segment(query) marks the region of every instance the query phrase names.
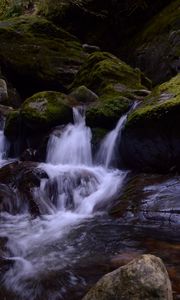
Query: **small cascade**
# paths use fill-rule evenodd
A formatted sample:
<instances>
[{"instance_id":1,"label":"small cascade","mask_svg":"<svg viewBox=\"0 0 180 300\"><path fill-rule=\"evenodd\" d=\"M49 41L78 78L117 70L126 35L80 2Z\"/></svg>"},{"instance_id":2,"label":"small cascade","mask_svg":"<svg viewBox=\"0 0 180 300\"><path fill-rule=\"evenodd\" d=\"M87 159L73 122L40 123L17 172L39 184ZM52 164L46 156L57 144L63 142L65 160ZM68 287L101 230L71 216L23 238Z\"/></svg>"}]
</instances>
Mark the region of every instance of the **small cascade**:
<instances>
[{"instance_id":1,"label":"small cascade","mask_svg":"<svg viewBox=\"0 0 180 300\"><path fill-rule=\"evenodd\" d=\"M85 109L81 107L79 108L73 108L74 125L70 124L65 127L62 131L59 137L53 134L50 139L48 144L47 155L47 162L55 165L59 164L63 164L82 165L80 164L88 165L92 165L91 142L91 137L92 137L90 128L86 127L85 120Z\"/></svg>"},{"instance_id":2,"label":"small cascade","mask_svg":"<svg viewBox=\"0 0 180 300\"><path fill-rule=\"evenodd\" d=\"M4 165L6 162L7 153L8 147L8 143L4 134L4 120L1 120L0 123L0 166Z\"/></svg>"},{"instance_id":3,"label":"small cascade","mask_svg":"<svg viewBox=\"0 0 180 300\"><path fill-rule=\"evenodd\" d=\"M32 219L26 210L17 215L2 213L3 221L0 225L0 237L8 237L8 241L7 248L10 254L10 258L14 263L4 276L4 283L7 289L16 294L17 299L27 300L28 299L35 300L39 299L37 295L41 292L37 285L34 289L34 283L42 277L56 270L63 273L71 265L76 264L83 254L76 253L76 247L81 245L82 241L78 241L76 246L71 246L72 243L77 243L71 237L72 232L77 232L83 223L88 223L97 216L104 215L103 211L112 200L117 198L127 173L127 172L116 169L108 169L115 154L114 149L117 139L120 134L127 116L122 117L117 126L104 140L100 150L100 155L103 161L103 165L93 165L92 161L91 142L91 132L90 128L86 127L84 108L73 108L74 123L60 128L60 133L57 134L57 130L52 134L48 143L46 163L39 164L38 168L44 171L49 176L41 179L40 187L34 188L34 197L35 201L38 205L41 216ZM58 299L64 299L62 290L58 290ZM57 300L56 294L51 295L46 299ZM73 285L72 275L70 276L68 285ZM87 234L85 229L83 235Z\"/></svg>"},{"instance_id":4,"label":"small cascade","mask_svg":"<svg viewBox=\"0 0 180 300\"><path fill-rule=\"evenodd\" d=\"M118 122L116 127L111 132L106 135L101 144L96 157L96 162L103 165L107 168L111 167L114 162L116 161L117 153L117 139L120 143L121 134L124 126L127 119L127 114L125 115L123 115Z\"/></svg>"}]
</instances>

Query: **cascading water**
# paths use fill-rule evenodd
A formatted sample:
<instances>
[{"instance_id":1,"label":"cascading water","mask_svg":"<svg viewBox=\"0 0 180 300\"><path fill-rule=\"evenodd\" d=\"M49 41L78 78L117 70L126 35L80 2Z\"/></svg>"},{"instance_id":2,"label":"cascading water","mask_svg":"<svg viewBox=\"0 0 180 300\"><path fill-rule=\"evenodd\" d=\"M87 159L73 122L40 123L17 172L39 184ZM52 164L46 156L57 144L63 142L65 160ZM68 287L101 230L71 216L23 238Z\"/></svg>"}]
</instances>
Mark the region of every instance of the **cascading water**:
<instances>
[{"instance_id":1,"label":"cascading water","mask_svg":"<svg viewBox=\"0 0 180 300\"><path fill-rule=\"evenodd\" d=\"M121 133L123 129L123 127L127 119L127 114L121 117L114 130L113 130L109 133L107 135L103 140L101 144L98 152L96 158L97 163L99 163L105 165L106 168L110 167L113 162L115 162L117 155L117 145L116 143L118 138L120 141L121 135Z\"/></svg>"},{"instance_id":2,"label":"cascading water","mask_svg":"<svg viewBox=\"0 0 180 300\"><path fill-rule=\"evenodd\" d=\"M64 272L71 288L75 285L80 284L84 284L80 278L75 277L69 269L69 265L72 266L86 254L76 252L81 245L83 240L78 240L76 247L73 244L71 236L76 228L77 233L79 229L85 223L89 222L99 216L101 219L102 211L98 210L98 206L106 206L107 203L117 197L121 188L126 172L115 169L107 169L110 163L114 154L113 150L117 136L125 121L125 116L121 118L115 130L111 132L107 138L110 141L100 149L107 149L99 151L106 152L98 154L103 158L104 165L97 166L92 164L91 141L91 130L85 124L85 116L83 108L73 108L74 120L74 125L70 124L61 129L60 134L52 134L48 143L46 163L41 163L38 168L42 169L47 173L48 177L41 180L40 188L34 189L34 196L39 204L39 208L41 213L41 217L32 218L27 212L15 216L5 213L0 214L3 221L1 224L0 237L8 237L7 247L9 252L9 259L13 262L11 268L5 273L3 283L12 293L16 295L16 299L29 300L46 299L51 300L64 299L68 289L65 283L59 284L53 291L46 291L46 295L43 294L44 287L42 282L47 275L52 272ZM81 232L82 239L86 237L86 231L83 231L83 236Z\"/></svg>"},{"instance_id":3,"label":"cascading water","mask_svg":"<svg viewBox=\"0 0 180 300\"><path fill-rule=\"evenodd\" d=\"M8 147L8 143L4 135L4 120L1 120L0 123L0 166L2 166L6 163L6 159Z\"/></svg>"}]
</instances>

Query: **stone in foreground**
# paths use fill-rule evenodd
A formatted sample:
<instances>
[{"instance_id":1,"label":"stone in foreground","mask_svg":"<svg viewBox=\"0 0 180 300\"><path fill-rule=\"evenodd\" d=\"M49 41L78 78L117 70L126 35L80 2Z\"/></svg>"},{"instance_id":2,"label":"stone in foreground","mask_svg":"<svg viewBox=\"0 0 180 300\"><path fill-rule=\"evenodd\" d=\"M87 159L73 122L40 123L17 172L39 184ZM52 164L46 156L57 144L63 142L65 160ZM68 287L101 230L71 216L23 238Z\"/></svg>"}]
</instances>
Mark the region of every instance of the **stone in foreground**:
<instances>
[{"instance_id":1,"label":"stone in foreground","mask_svg":"<svg viewBox=\"0 0 180 300\"><path fill-rule=\"evenodd\" d=\"M172 300L172 293L171 284L165 267L161 259L152 255L143 255L138 258L132 261L128 264L106 275L100 279L97 283L86 295L82 300Z\"/></svg>"}]
</instances>

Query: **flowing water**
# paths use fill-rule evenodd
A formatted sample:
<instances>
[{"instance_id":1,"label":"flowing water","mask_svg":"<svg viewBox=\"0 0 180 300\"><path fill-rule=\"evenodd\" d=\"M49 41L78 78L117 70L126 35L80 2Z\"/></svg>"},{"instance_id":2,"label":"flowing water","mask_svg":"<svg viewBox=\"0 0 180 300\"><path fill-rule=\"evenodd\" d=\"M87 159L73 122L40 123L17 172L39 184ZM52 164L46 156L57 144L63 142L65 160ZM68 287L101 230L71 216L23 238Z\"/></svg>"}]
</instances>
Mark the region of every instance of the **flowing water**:
<instances>
[{"instance_id":1,"label":"flowing water","mask_svg":"<svg viewBox=\"0 0 180 300\"><path fill-rule=\"evenodd\" d=\"M4 120L1 120L0 123L0 167L4 165L4 163L5 165L7 161L6 159L7 155L6 155L8 148L8 143L4 135Z\"/></svg>"},{"instance_id":2,"label":"flowing water","mask_svg":"<svg viewBox=\"0 0 180 300\"><path fill-rule=\"evenodd\" d=\"M32 217L25 206L24 212L13 214L1 211L0 228L0 245L3 252L0 256L0 300L80 300L86 292L102 275L127 262L126 258L132 258L142 253L150 253L160 256L164 260L173 281L174 299L179 299L180 291L179 281L180 271L178 267L179 257L179 198L180 194L179 187L180 177L166 178L141 174L127 179L128 172L115 168L117 145L120 141L122 129L126 121L126 114L120 119L115 129L104 138L96 155L92 158L91 145L91 130L85 125L85 112L83 108L73 108L74 123L54 130L48 142L46 162L38 165L38 169L42 170L49 176L41 179L40 186L33 189L33 196L38 204L40 215ZM0 145L0 152L4 158L5 142L2 130ZM161 208L162 198L166 205L165 211ZM111 214L117 214L119 218L113 218ZM16 193L13 201L18 201ZM5 267L3 263L3 257L5 261ZM108 209L110 214L106 214Z\"/></svg>"},{"instance_id":3,"label":"flowing water","mask_svg":"<svg viewBox=\"0 0 180 300\"><path fill-rule=\"evenodd\" d=\"M114 154L113 150L118 134L125 121L125 115L121 118L116 129L107 136L108 144L102 146L102 150L99 151L102 161L100 165L93 164L91 148L91 130L85 125L85 112L83 108L73 108L74 120L74 124L70 124L60 130L59 134L52 133L47 148L47 158L46 163L40 163L39 168L44 170L48 174L48 178L42 180L39 188L34 189L34 196L39 204L39 208L41 213L40 217L33 218L27 213L16 215L11 215L7 213L1 213L1 220L0 237L8 237L7 247L9 254L8 259L12 262L12 266L5 274L3 280L3 285L14 295L15 299L46 299L50 300L61 299L73 299L68 296L68 291L75 286L80 285L86 285L82 278L74 275L72 270L80 260L89 259L88 248L84 249L84 242L88 233L88 227L91 228L90 224L94 224L95 219L101 220L105 213L104 208L117 197L120 191L127 172L116 169L109 168L112 158ZM56 273L60 274L64 283L59 282L57 287L50 291L46 291L46 297L44 294L43 278ZM97 248L94 244L89 241L89 249Z\"/></svg>"}]
</instances>

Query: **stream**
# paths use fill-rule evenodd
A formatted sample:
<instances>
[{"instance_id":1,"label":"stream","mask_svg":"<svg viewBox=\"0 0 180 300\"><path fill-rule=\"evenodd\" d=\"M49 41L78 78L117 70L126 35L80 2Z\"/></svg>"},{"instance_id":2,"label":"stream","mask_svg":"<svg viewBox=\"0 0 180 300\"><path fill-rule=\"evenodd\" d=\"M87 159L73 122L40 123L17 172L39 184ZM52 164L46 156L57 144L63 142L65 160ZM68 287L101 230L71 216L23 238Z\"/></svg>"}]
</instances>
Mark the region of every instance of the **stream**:
<instances>
[{"instance_id":1,"label":"stream","mask_svg":"<svg viewBox=\"0 0 180 300\"><path fill-rule=\"evenodd\" d=\"M73 108L74 124L70 124L51 134L48 144L46 161L36 166L45 172L48 176L42 179L39 187L33 189L33 194L38 204L40 215L32 217L27 209L18 214L1 212L0 231L0 243L4 248L3 257L6 262L6 268L0 266L0 271L1 284L0 299L23 300L76 300L81 299L91 286L103 275L122 265L142 253L150 253L160 256L165 263L173 283L174 299L180 299L180 255L179 232L180 220L179 216L180 208L178 201L180 194L180 177L176 176L137 174L133 174L129 171L117 168L116 155L116 144L120 142L121 134L127 115L122 116L117 125L102 141L97 153L92 156L92 130L85 125L85 111L83 107ZM6 142L2 130L0 134L0 160L1 166L9 162L4 158L5 146ZM163 198L166 205L161 205ZM129 197L127 202L125 195ZM163 212L161 206L165 207Z\"/></svg>"}]
</instances>

